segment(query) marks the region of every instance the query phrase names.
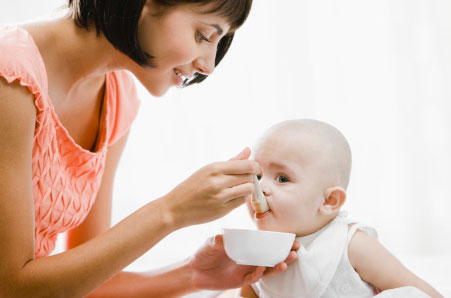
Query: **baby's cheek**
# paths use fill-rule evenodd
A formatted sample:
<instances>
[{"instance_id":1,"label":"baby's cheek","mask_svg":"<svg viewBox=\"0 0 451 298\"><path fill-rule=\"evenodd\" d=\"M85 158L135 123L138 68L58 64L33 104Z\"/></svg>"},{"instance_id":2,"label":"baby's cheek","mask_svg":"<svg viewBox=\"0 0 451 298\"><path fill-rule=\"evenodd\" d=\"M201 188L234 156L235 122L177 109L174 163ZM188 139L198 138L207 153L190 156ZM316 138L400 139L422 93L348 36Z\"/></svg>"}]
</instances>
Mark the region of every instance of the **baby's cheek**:
<instances>
[{"instance_id":1,"label":"baby's cheek","mask_svg":"<svg viewBox=\"0 0 451 298\"><path fill-rule=\"evenodd\" d=\"M286 225L290 226L293 222L297 222L299 219L299 214L293 206L289 206L283 207L285 206L279 206L277 218L278 218L278 222L282 225Z\"/></svg>"}]
</instances>

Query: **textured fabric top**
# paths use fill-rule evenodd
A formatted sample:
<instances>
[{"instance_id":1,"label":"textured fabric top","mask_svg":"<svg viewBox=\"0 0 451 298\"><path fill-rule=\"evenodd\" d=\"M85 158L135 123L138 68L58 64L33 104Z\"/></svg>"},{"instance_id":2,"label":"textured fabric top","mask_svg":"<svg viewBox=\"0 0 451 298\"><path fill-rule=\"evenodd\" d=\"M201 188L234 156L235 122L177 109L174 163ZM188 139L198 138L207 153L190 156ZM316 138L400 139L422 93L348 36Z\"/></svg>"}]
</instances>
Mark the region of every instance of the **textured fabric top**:
<instances>
[{"instance_id":1,"label":"textured fabric top","mask_svg":"<svg viewBox=\"0 0 451 298\"><path fill-rule=\"evenodd\" d=\"M35 217L35 257L41 257L49 255L54 248L58 232L62 233L79 225L86 217L95 200L101 181L108 147L122 136L127 133L137 113L139 105L133 80L126 71L117 71L106 74L106 88L97 144L94 152L86 150L76 144L58 118L48 94L48 84L45 66L36 44L26 30L15 26L0 26L0 76L9 82L17 81L34 95L34 101L36 108L36 123L34 135L34 144L32 152L32 181Z\"/></svg>"}]
</instances>

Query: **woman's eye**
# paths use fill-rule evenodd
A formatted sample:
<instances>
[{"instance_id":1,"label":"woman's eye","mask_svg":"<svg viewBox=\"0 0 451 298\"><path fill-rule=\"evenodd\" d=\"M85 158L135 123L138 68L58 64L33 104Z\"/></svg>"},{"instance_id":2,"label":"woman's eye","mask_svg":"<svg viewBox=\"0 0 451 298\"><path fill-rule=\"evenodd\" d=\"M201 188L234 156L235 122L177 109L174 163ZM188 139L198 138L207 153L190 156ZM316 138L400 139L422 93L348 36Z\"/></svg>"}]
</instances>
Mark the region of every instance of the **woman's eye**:
<instances>
[{"instance_id":1,"label":"woman's eye","mask_svg":"<svg viewBox=\"0 0 451 298\"><path fill-rule=\"evenodd\" d=\"M205 41L209 42L211 41L200 32L198 30L196 33L196 41L199 42Z\"/></svg>"},{"instance_id":2,"label":"woman's eye","mask_svg":"<svg viewBox=\"0 0 451 298\"><path fill-rule=\"evenodd\" d=\"M261 174L257 174L256 176L259 181L262 177Z\"/></svg>"},{"instance_id":3,"label":"woman's eye","mask_svg":"<svg viewBox=\"0 0 451 298\"><path fill-rule=\"evenodd\" d=\"M289 181L288 177L283 175L278 175L280 176L277 176L276 180L278 181L276 182L283 183L289 182Z\"/></svg>"}]
</instances>

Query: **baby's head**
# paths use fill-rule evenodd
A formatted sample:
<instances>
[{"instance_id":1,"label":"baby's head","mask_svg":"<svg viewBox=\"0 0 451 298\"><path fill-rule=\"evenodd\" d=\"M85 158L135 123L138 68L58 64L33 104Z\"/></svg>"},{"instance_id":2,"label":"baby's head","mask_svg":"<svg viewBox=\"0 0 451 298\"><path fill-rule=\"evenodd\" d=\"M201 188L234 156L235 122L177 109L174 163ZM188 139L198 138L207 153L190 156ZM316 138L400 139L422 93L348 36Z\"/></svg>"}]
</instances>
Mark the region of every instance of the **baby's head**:
<instances>
[{"instance_id":1,"label":"baby's head","mask_svg":"<svg viewBox=\"0 0 451 298\"><path fill-rule=\"evenodd\" d=\"M299 236L308 235L320 229L337 215L346 198L346 189L349 181L351 166L351 153L349 145L344 136L335 128L328 124L316 120L302 119L282 122L271 127L259 140L254 150L254 158L262 167L262 172L259 178L261 187L267 199L270 211L260 215L255 213L248 202L248 207L258 228L264 230L295 233Z\"/></svg>"}]
</instances>

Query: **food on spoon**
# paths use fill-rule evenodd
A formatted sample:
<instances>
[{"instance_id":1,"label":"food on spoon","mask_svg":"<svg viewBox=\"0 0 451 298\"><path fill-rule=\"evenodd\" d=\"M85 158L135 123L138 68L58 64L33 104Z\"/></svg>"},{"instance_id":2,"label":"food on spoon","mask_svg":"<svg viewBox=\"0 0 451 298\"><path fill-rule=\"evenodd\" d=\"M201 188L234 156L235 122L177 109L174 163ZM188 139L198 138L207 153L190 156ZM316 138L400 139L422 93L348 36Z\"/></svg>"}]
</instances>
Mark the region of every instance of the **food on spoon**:
<instances>
[{"instance_id":1,"label":"food on spoon","mask_svg":"<svg viewBox=\"0 0 451 298\"><path fill-rule=\"evenodd\" d=\"M260 184L256 175L254 175L254 178L255 192L251 200L251 204L254 210L258 213L263 213L269 210L269 206L268 205L265 197L260 186Z\"/></svg>"}]
</instances>

